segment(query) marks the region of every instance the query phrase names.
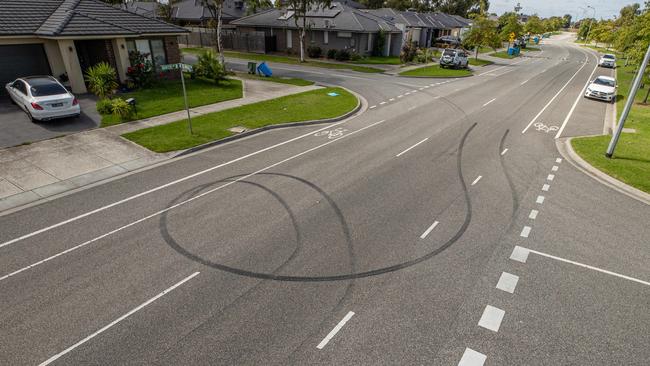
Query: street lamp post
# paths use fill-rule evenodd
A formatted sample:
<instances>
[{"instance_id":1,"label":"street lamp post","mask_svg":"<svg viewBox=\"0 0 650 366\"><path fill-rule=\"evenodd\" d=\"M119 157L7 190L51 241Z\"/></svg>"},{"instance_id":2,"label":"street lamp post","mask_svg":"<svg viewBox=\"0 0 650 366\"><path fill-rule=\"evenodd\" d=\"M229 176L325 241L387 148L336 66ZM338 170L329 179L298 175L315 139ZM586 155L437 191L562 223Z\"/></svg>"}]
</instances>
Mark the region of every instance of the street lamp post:
<instances>
[{"instance_id":1,"label":"street lamp post","mask_svg":"<svg viewBox=\"0 0 650 366\"><path fill-rule=\"evenodd\" d=\"M595 19L595 15L596 11L595 7L588 5L587 7L592 9L593 11L593 16L591 20L590 19L590 23L587 35L585 41L589 39L590 32L592 28L593 23Z\"/></svg>"}]
</instances>

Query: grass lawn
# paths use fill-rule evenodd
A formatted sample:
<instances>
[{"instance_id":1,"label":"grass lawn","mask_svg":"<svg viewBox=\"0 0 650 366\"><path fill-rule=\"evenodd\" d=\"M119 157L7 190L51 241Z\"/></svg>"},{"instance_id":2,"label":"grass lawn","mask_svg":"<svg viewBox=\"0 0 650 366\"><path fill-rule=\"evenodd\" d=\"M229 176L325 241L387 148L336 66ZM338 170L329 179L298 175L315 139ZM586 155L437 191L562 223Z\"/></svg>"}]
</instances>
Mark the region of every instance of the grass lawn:
<instances>
[{"instance_id":1,"label":"grass lawn","mask_svg":"<svg viewBox=\"0 0 650 366\"><path fill-rule=\"evenodd\" d=\"M400 65L402 60L397 56L387 56L389 57L381 56L369 56L359 60L355 61L351 61L351 63L358 64L379 64L396 65Z\"/></svg>"},{"instance_id":2,"label":"grass lawn","mask_svg":"<svg viewBox=\"0 0 650 366\"><path fill-rule=\"evenodd\" d=\"M516 56L508 55L507 51L498 51L500 52L495 52L490 54L490 56L507 59L512 59L517 57L519 56Z\"/></svg>"},{"instance_id":3,"label":"grass lawn","mask_svg":"<svg viewBox=\"0 0 650 366\"><path fill-rule=\"evenodd\" d=\"M624 126L635 129L637 133L625 133L621 135L612 159L606 158L604 154L611 139L611 135L603 136L576 138L572 140L572 146L579 155L593 166L614 177L628 184L646 192L650 193L650 106L641 104L650 85L646 85L645 89L640 89L635 99L636 101ZM619 93L617 103L617 109L619 118L627 98L634 74L634 66L623 67L625 61L619 60L618 75Z\"/></svg>"},{"instance_id":4,"label":"grass lawn","mask_svg":"<svg viewBox=\"0 0 650 366\"><path fill-rule=\"evenodd\" d=\"M542 50L538 47L531 46L527 46L527 48L522 48L521 51L524 52L528 51L531 52L537 52Z\"/></svg>"},{"instance_id":5,"label":"grass lawn","mask_svg":"<svg viewBox=\"0 0 650 366\"><path fill-rule=\"evenodd\" d=\"M237 58L255 61L263 61L280 63L293 64L332 69L346 69L359 72L370 73L376 73L383 72L383 70L371 67L365 66L352 65L332 63L317 61L309 59L305 62L300 62L299 58L295 57L273 55L259 54L240 52L226 51L224 53L226 57Z\"/></svg>"},{"instance_id":6,"label":"grass lawn","mask_svg":"<svg viewBox=\"0 0 650 366\"><path fill-rule=\"evenodd\" d=\"M480 47L479 48L479 53L486 53L495 52L495 50L489 47L482 46Z\"/></svg>"},{"instance_id":7,"label":"grass lawn","mask_svg":"<svg viewBox=\"0 0 650 366\"><path fill-rule=\"evenodd\" d=\"M147 118L185 109L181 81L179 80L160 81L150 88L137 90L133 92L117 95L124 99L131 98L135 98L137 103L137 115L125 120L111 114L107 115L102 115L102 127L109 126L133 120ZM192 80L186 79L186 85L189 107L195 107L240 98L242 97L242 86L241 81L228 79L223 81L216 85L212 82L199 79Z\"/></svg>"},{"instance_id":8,"label":"grass lawn","mask_svg":"<svg viewBox=\"0 0 650 366\"><path fill-rule=\"evenodd\" d=\"M237 76L246 79L266 81L292 85L299 86L307 86L315 84L311 81L299 78L295 78L281 77L275 76L267 77L255 74L256 75L245 73L237 73Z\"/></svg>"},{"instance_id":9,"label":"grass lawn","mask_svg":"<svg viewBox=\"0 0 650 366\"><path fill-rule=\"evenodd\" d=\"M462 69L451 69L441 68L438 64L432 65L409 70L399 73L399 75L404 76L429 77L455 77L468 76L473 74L470 70Z\"/></svg>"},{"instance_id":10,"label":"grass lawn","mask_svg":"<svg viewBox=\"0 0 650 366\"><path fill-rule=\"evenodd\" d=\"M485 66L493 64L493 62L488 60L481 59L477 59L473 57L472 56L469 60L469 64L473 66Z\"/></svg>"},{"instance_id":11,"label":"grass lawn","mask_svg":"<svg viewBox=\"0 0 650 366\"><path fill-rule=\"evenodd\" d=\"M357 97L341 88L325 88L247 105L192 118L193 134L189 135L187 119L164 125L143 129L122 136L155 152L165 152L186 149L233 135L228 129L237 126L253 129L269 125L330 118L337 117L353 110L357 105ZM337 92L339 96L328 96L332 92Z\"/></svg>"}]
</instances>

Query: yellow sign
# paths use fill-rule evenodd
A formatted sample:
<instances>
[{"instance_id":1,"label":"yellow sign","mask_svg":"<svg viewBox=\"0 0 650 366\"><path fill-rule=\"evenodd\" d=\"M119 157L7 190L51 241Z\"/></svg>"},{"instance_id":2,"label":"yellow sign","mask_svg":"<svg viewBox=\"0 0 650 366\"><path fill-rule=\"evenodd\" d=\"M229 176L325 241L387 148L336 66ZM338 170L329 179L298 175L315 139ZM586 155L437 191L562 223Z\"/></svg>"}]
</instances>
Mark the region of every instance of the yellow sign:
<instances>
[{"instance_id":1,"label":"yellow sign","mask_svg":"<svg viewBox=\"0 0 650 366\"><path fill-rule=\"evenodd\" d=\"M510 32L509 38L510 42L513 42L515 40L516 36L516 35L513 31L511 34Z\"/></svg>"}]
</instances>

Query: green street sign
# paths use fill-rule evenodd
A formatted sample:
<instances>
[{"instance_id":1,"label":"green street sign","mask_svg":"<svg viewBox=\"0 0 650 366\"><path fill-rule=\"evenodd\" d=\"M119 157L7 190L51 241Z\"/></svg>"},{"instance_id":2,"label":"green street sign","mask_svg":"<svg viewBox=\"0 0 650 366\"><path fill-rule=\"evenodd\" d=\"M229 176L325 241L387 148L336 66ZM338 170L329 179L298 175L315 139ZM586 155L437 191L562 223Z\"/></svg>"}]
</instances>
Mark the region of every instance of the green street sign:
<instances>
[{"instance_id":1,"label":"green street sign","mask_svg":"<svg viewBox=\"0 0 650 366\"><path fill-rule=\"evenodd\" d=\"M162 71L178 70L182 70L187 72L191 72L192 70L192 65L185 64L181 63L177 63L175 64L171 64L161 65L160 67Z\"/></svg>"}]
</instances>

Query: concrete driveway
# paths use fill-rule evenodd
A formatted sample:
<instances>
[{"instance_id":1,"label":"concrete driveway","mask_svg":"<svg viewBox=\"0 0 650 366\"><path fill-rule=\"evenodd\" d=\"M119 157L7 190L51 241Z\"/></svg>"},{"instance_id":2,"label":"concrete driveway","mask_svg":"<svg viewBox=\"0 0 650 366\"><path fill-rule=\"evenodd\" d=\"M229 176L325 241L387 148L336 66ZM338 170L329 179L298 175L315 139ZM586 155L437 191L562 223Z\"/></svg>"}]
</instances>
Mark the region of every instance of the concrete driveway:
<instances>
[{"instance_id":1,"label":"concrete driveway","mask_svg":"<svg viewBox=\"0 0 650 366\"><path fill-rule=\"evenodd\" d=\"M27 116L25 112L16 105L12 104L8 96L2 95L0 98L0 148L9 147L42 140L86 130L100 126L101 117L97 112L95 107L96 101L95 97L90 95L78 96L82 111L80 118L69 118L37 123L32 123Z\"/></svg>"}]
</instances>

